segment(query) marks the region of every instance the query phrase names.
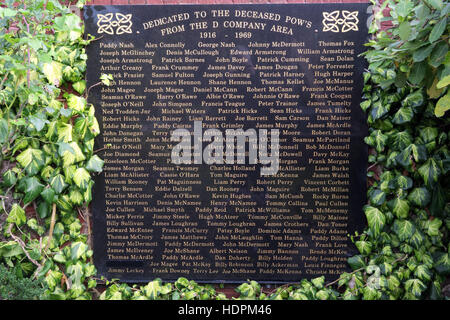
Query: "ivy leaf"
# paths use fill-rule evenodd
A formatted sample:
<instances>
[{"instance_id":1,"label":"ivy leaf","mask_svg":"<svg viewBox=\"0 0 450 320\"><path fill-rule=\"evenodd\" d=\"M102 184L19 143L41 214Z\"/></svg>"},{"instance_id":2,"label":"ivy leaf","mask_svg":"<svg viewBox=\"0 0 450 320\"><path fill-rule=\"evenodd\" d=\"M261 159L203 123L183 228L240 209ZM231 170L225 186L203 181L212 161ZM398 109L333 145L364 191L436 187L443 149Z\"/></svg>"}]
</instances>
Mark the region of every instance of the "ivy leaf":
<instances>
[{"instance_id":1,"label":"ivy leaf","mask_svg":"<svg viewBox=\"0 0 450 320\"><path fill-rule=\"evenodd\" d=\"M53 61L49 63L44 63L43 66L42 70L44 74L47 78L50 83L58 87L61 84L63 76L62 70L64 66L60 63L56 61Z\"/></svg>"},{"instance_id":2,"label":"ivy leaf","mask_svg":"<svg viewBox=\"0 0 450 320\"><path fill-rule=\"evenodd\" d=\"M329 293L327 291L323 290L319 290L316 294L316 298L320 300L327 300L329 297Z\"/></svg>"},{"instance_id":3,"label":"ivy leaf","mask_svg":"<svg viewBox=\"0 0 450 320\"><path fill-rule=\"evenodd\" d=\"M397 188L404 190L410 189L412 187L413 183L412 179L409 177L401 175L396 178L395 181Z\"/></svg>"},{"instance_id":4,"label":"ivy leaf","mask_svg":"<svg viewBox=\"0 0 450 320\"><path fill-rule=\"evenodd\" d=\"M410 237L409 242L412 245L417 249L421 247L424 240L424 236L416 227L416 229L413 235Z\"/></svg>"},{"instance_id":5,"label":"ivy leaf","mask_svg":"<svg viewBox=\"0 0 450 320\"><path fill-rule=\"evenodd\" d=\"M410 279L405 282L405 289L411 293L417 298L419 298L424 290L426 289L426 287L421 280L417 279Z\"/></svg>"},{"instance_id":6,"label":"ivy leaf","mask_svg":"<svg viewBox=\"0 0 450 320\"><path fill-rule=\"evenodd\" d=\"M26 179L26 185L25 196L23 200L24 204L28 204L34 200L40 195L44 188L44 185L40 183L39 179L35 177L31 177Z\"/></svg>"},{"instance_id":7,"label":"ivy leaf","mask_svg":"<svg viewBox=\"0 0 450 320\"><path fill-rule=\"evenodd\" d=\"M403 124L411 121L414 115L414 113L411 107L401 107L395 114L393 120L394 123L397 124Z\"/></svg>"},{"instance_id":8,"label":"ivy leaf","mask_svg":"<svg viewBox=\"0 0 450 320\"><path fill-rule=\"evenodd\" d=\"M80 189L84 190L88 187L88 183L90 179L90 175L88 171L84 168L78 168L74 173L73 179L75 183Z\"/></svg>"},{"instance_id":9,"label":"ivy leaf","mask_svg":"<svg viewBox=\"0 0 450 320\"><path fill-rule=\"evenodd\" d=\"M150 282L143 288L144 292L144 293L149 299L154 300L157 298L161 290L161 283L157 280L155 280Z\"/></svg>"},{"instance_id":10,"label":"ivy leaf","mask_svg":"<svg viewBox=\"0 0 450 320\"><path fill-rule=\"evenodd\" d=\"M71 117L72 113L72 109L68 108L65 108L63 107L59 109L59 113L64 117L68 118Z\"/></svg>"},{"instance_id":11,"label":"ivy leaf","mask_svg":"<svg viewBox=\"0 0 450 320\"><path fill-rule=\"evenodd\" d=\"M15 257L21 255L23 255L23 251L19 244L17 242L13 241L9 241L7 242L1 242L0 245L0 253L2 257L7 258ZM11 266L14 267L14 265Z\"/></svg>"},{"instance_id":12,"label":"ivy leaf","mask_svg":"<svg viewBox=\"0 0 450 320\"><path fill-rule=\"evenodd\" d=\"M85 136L88 128L89 122L87 118L79 117L75 120L75 127L74 125L75 132L79 135L81 139L84 139Z\"/></svg>"},{"instance_id":13,"label":"ivy leaf","mask_svg":"<svg viewBox=\"0 0 450 320\"><path fill-rule=\"evenodd\" d=\"M434 112L437 117L441 117L444 116L445 112L449 110L450 108L450 91L448 91L447 94L440 98L436 104Z\"/></svg>"},{"instance_id":14,"label":"ivy leaf","mask_svg":"<svg viewBox=\"0 0 450 320\"><path fill-rule=\"evenodd\" d=\"M449 85L450 83L450 75L446 75L446 76L439 80L439 81L436 86L439 89L443 88Z\"/></svg>"},{"instance_id":15,"label":"ivy leaf","mask_svg":"<svg viewBox=\"0 0 450 320\"><path fill-rule=\"evenodd\" d=\"M384 203L386 199L386 195L382 190L378 189L371 189L368 194L371 204L379 206L380 205Z\"/></svg>"},{"instance_id":16,"label":"ivy leaf","mask_svg":"<svg viewBox=\"0 0 450 320\"><path fill-rule=\"evenodd\" d=\"M381 272L385 275L388 275L392 273L393 268L392 264L385 262L381 264L380 267Z\"/></svg>"},{"instance_id":17,"label":"ivy leaf","mask_svg":"<svg viewBox=\"0 0 450 320\"><path fill-rule=\"evenodd\" d=\"M414 234L415 230L415 226L408 220L400 220L396 219L393 225L393 231L395 232L401 242L407 240Z\"/></svg>"},{"instance_id":18,"label":"ivy leaf","mask_svg":"<svg viewBox=\"0 0 450 320\"><path fill-rule=\"evenodd\" d=\"M53 198L54 200L55 193L54 189L50 188L46 188L41 192L41 196L45 201L45 202L49 204L53 203Z\"/></svg>"},{"instance_id":19,"label":"ivy leaf","mask_svg":"<svg viewBox=\"0 0 450 320\"><path fill-rule=\"evenodd\" d=\"M56 198L56 202L55 202L58 208L62 211L70 211L74 208L69 200L69 197L66 195L60 195Z\"/></svg>"},{"instance_id":20,"label":"ivy leaf","mask_svg":"<svg viewBox=\"0 0 450 320\"><path fill-rule=\"evenodd\" d=\"M70 250L71 254L71 259L72 261L76 261L80 259L86 252L89 249L87 245L79 241L71 244Z\"/></svg>"},{"instance_id":21,"label":"ivy leaf","mask_svg":"<svg viewBox=\"0 0 450 320\"><path fill-rule=\"evenodd\" d=\"M446 252L442 252L444 253L438 253L435 260L434 267L439 274L445 275L449 275L450 273L450 254Z\"/></svg>"},{"instance_id":22,"label":"ivy leaf","mask_svg":"<svg viewBox=\"0 0 450 320\"><path fill-rule=\"evenodd\" d=\"M371 101L370 100L366 100L362 102L361 101L360 107L361 107L363 111L367 111L367 110L370 106L371 105Z\"/></svg>"},{"instance_id":23,"label":"ivy leaf","mask_svg":"<svg viewBox=\"0 0 450 320\"><path fill-rule=\"evenodd\" d=\"M57 128L58 142L63 142L67 143L71 142L73 138L72 135L72 125L67 123L58 123Z\"/></svg>"},{"instance_id":24,"label":"ivy leaf","mask_svg":"<svg viewBox=\"0 0 450 320\"><path fill-rule=\"evenodd\" d=\"M92 201L92 187L94 183L92 180L88 183L88 186L84 192L83 194L84 200L85 201L87 205Z\"/></svg>"},{"instance_id":25,"label":"ivy leaf","mask_svg":"<svg viewBox=\"0 0 450 320\"><path fill-rule=\"evenodd\" d=\"M411 145L410 145L397 155L395 159L397 162L398 163L404 167L408 167L411 163L411 152L412 148Z\"/></svg>"},{"instance_id":26,"label":"ivy leaf","mask_svg":"<svg viewBox=\"0 0 450 320\"><path fill-rule=\"evenodd\" d=\"M355 244L360 253L367 256L368 255L369 255L372 250L372 245L369 241L365 241L361 240L360 241L356 241Z\"/></svg>"},{"instance_id":27,"label":"ivy leaf","mask_svg":"<svg viewBox=\"0 0 450 320\"><path fill-rule=\"evenodd\" d=\"M62 157L63 161L63 166L66 167L67 167L75 163L75 152L68 142L66 143L62 142L60 143L59 144L58 152L61 157Z\"/></svg>"},{"instance_id":28,"label":"ivy leaf","mask_svg":"<svg viewBox=\"0 0 450 320\"><path fill-rule=\"evenodd\" d=\"M406 96L407 97L403 99L402 105L406 106L415 107L422 105L424 101L424 97L422 92L420 91L422 90L416 90L416 91Z\"/></svg>"},{"instance_id":29,"label":"ivy leaf","mask_svg":"<svg viewBox=\"0 0 450 320\"><path fill-rule=\"evenodd\" d=\"M72 189L69 194L69 197L71 201L74 205L80 205L82 204L84 199L82 194L76 189Z\"/></svg>"},{"instance_id":30,"label":"ivy leaf","mask_svg":"<svg viewBox=\"0 0 450 320\"><path fill-rule=\"evenodd\" d=\"M77 82L72 84L72 86L79 94L83 94L86 88L86 82L85 80L81 80Z\"/></svg>"},{"instance_id":31,"label":"ivy leaf","mask_svg":"<svg viewBox=\"0 0 450 320\"><path fill-rule=\"evenodd\" d=\"M386 218L384 214L378 209L374 207L367 205L364 208L365 215L366 215L369 227L373 232L375 236L379 235L386 222Z\"/></svg>"},{"instance_id":32,"label":"ivy leaf","mask_svg":"<svg viewBox=\"0 0 450 320\"><path fill-rule=\"evenodd\" d=\"M321 277L318 277L311 279L311 283L313 284L315 288L320 289L322 289L324 286L325 281L325 277L323 276L319 276Z\"/></svg>"},{"instance_id":33,"label":"ivy leaf","mask_svg":"<svg viewBox=\"0 0 450 320\"><path fill-rule=\"evenodd\" d=\"M88 161L86 165L86 169L91 172L102 172L103 168L104 162L101 158L96 155L93 155Z\"/></svg>"},{"instance_id":34,"label":"ivy leaf","mask_svg":"<svg viewBox=\"0 0 450 320\"><path fill-rule=\"evenodd\" d=\"M423 281L427 282L431 280L432 273L426 265L422 264L422 265L417 266L414 272L414 276L415 276L422 281Z\"/></svg>"},{"instance_id":35,"label":"ivy leaf","mask_svg":"<svg viewBox=\"0 0 450 320\"><path fill-rule=\"evenodd\" d=\"M48 123L47 119L44 113L41 112L30 117L29 119L30 123L34 126L37 132L39 132L44 128L46 123Z\"/></svg>"},{"instance_id":36,"label":"ivy leaf","mask_svg":"<svg viewBox=\"0 0 450 320\"><path fill-rule=\"evenodd\" d=\"M3 185L8 188L14 185L17 181L17 177L14 171L10 170L7 170L3 175Z\"/></svg>"},{"instance_id":37,"label":"ivy leaf","mask_svg":"<svg viewBox=\"0 0 450 320\"><path fill-rule=\"evenodd\" d=\"M58 241L61 239L64 233L64 226L61 222L57 222L55 225L54 230L54 235L55 239L58 239Z\"/></svg>"},{"instance_id":38,"label":"ivy leaf","mask_svg":"<svg viewBox=\"0 0 450 320\"><path fill-rule=\"evenodd\" d=\"M437 24L435 24L429 36L429 42L432 43L439 39L441 37L445 30L447 26L447 20L445 16L444 18L440 20Z\"/></svg>"},{"instance_id":39,"label":"ivy leaf","mask_svg":"<svg viewBox=\"0 0 450 320\"><path fill-rule=\"evenodd\" d=\"M427 159L427 155L426 148L424 145L421 145L411 144L411 150L415 161L418 162L423 161Z\"/></svg>"},{"instance_id":40,"label":"ivy leaf","mask_svg":"<svg viewBox=\"0 0 450 320\"><path fill-rule=\"evenodd\" d=\"M431 220L427 220L425 227L426 231L429 236L438 236L439 234L439 228L441 227L442 223L442 222L439 218L435 218Z\"/></svg>"},{"instance_id":41,"label":"ivy leaf","mask_svg":"<svg viewBox=\"0 0 450 320\"><path fill-rule=\"evenodd\" d=\"M68 98L67 99L67 103L68 107L79 112L85 111L84 110L86 106L86 102L85 98L78 96L77 96L73 94L69 94Z\"/></svg>"},{"instance_id":42,"label":"ivy leaf","mask_svg":"<svg viewBox=\"0 0 450 320\"><path fill-rule=\"evenodd\" d=\"M420 188L414 188L410 194L408 196L408 200L413 204L419 207L425 207L429 202L431 197L429 192L426 188L422 187Z\"/></svg>"},{"instance_id":43,"label":"ivy leaf","mask_svg":"<svg viewBox=\"0 0 450 320\"><path fill-rule=\"evenodd\" d=\"M375 120L379 119L389 112L389 104L385 104L380 101L378 101L374 103L371 109L370 115L371 115L373 120L375 121Z\"/></svg>"},{"instance_id":44,"label":"ivy leaf","mask_svg":"<svg viewBox=\"0 0 450 320\"><path fill-rule=\"evenodd\" d=\"M83 271L83 267L80 261L75 264L71 264L67 269L67 273L71 276L68 277L72 280L72 290L74 290L74 285L76 284L80 285L82 283Z\"/></svg>"},{"instance_id":45,"label":"ivy leaf","mask_svg":"<svg viewBox=\"0 0 450 320\"><path fill-rule=\"evenodd\" d=\"M63 168L65 178L65 182L71 184L73 179L74 172L76 171L77 167L74 165L73 165Z\"/></svg>"},{"instance_id":46,"label":"ivy leaf","mask_svg":"<svg viewBox=\"0 0 450 320\"><path fill-rule=\"evenodd\" d=\"M50 183L51 189L48 190L52 190L57 194L61 194L61 193L67 186L67 185L64 180L64 177L60 174L58 174L52 178L49 183Z\"/></svg>"},{"instance_id":47,"label":"ivy leaf","mask_svg":"<svg viewBox=\"0 0 450 320\"><path fill-rule=\"evenodd\" d=\"M365 286L362 290L364 300L375 300L379 298L380 295L381 297L381 292L377 290L374 286Z\"/></svg>"},{"instance_id":48,"label":"ivy leaf","mask_svg":"<svg viewBox=\"0 0 450 320\"><path fill-rule=\"evenodd\" d=\"M11 223L15 223L19 227L26 223L26 217L25 212L21 206L20 206L16 203L13 204L13 205L6 221Z\"/></svg>"},{"instance_id":49,"label":"ivy leaf","mask_svg":"<svg viewBox=\"0 0 450 320\"><path fill-rule=\"evenodd\" d=\"M50 215L51 208L50 205L45 201L41 201L36 210L39 215L40 218L43 219L44 219Z\"/></svg>"},{"instance_id":50,"label":"ivy leaf","mask_svg":"<svg viewBox=\"0 0 450 320\"><path fill-rule=\"evenodd\" d=\"M62 158L63 156L63 164L65 167L81 161L85 160L85 157L79 146L76 142L72 141L67 145L67 149L63 151Z\"/></svg>"},{"instance_id":51,"label":"ivy leaf","mask_svg":"<svg viewBox=\"0 0 450 320\"><path fill-rule=\"evenodd\" d=\"M433 190L432 195L431 203L429 208L431 212L434 216L439 216L443 214L446 201L446 195L444 190L438 182Z\"/></svg>"},{"instance_id":52,"label":"ivy leaf","mask_svg":"<svg viewBox=\"0 0 450 320\"><path fill-rule=\"evenodd\" d=\"M397 197L397 198L394 199L388 202L389 207L395 215L399 218L407 218L409 213L409 209L410 209L408 201Z\"/></svg>"},{"instance_id":53,"label":"ivy leaf","mask_svg":"<svg viewBox=\"0 0 450 320\"><path fill-rule=\"evenodd\" d=\"M403 150L410 145L411 145L412 141L412 139L411 134L407 131L402 131L397 133L393 136L392 147L395 149L400 151Z\"/></svg>"},{"instance_id":54,"label":"ivy leaf","mask_svg":"<svg viewBox=\"0 0 450 320\"><path fill-rule=\"evenodd\" d=\"M442 300L441 285L439 281L437 280L432 282L430 292L430 299L433 300Z\"/></svg>"},{"instance_id":55,"label":"ivy leaf","mask_svg":"<svg viewBox=\"0 0 450 320\"><path fill-rule=\"evenodd\" d=\"M419 133L420 137L423 139L424 143L427 143L435 140L435 139L438 135L438 129L433 127L427 127L423 128L420 128Z\"/></svg>"},{"instance_id":56,"label":"ivy leaf","mask_svg":"<svg viewBox=\"0 0 450 320\"><path fill-rule=\"evenodd\" d=\"M387 287L391 290L395 290L400 287L400 282L396 276L392 275L387 278Z\"/></svg>"},{"instance_id":57,"label":"ivy leaf","mask_svg":"<svg viewBox=\"0 0 450 320\"><path fill-rule=\"evenodd\" d=\"M254 289L251 285L247 283L242 283L237 289L236 287L237 292L238 292L243 296L249 298L253 298L255 295Z\"/></svg>"},{"instance_id":58,"label":"ivy leaf","mask_svg":"<svg viewBox=\"0 0 450 320\"><path fill-rule=\"evenodd\" d=\"M102 73L100 77L100 79L103 84L107 86L110 86L113 80L113 76L110 74L106 74Z\"/></svg>"},{"instance_id":59,"label":"ivy leaf","mask_svg":"<svg viewBox=\"0 0 450 320\"><path fill-rule=\"evenodd\" d=\"M54 254L53 260L59 263L66 263L66 258L64 254L60 252L58 252L55 256Z\"/></svg>"},{"instance_id":60,"label":"ivy leaf","mask_svg":"<svg viewBox=\"0 0 450 320\"><path fill-rule=\"evenodd\" d=\"M368 137L364 138L364 141L369 145L373 147L378 151L376 152L381 152L383 151L388 139L388 136L382 133L381 130L374 130Z\"/></svg>"},{"instance_id":61,"label":"ivy leaf","mask_svg":"<svg viewBox=\"0 0 450 320\"><path fill-rule=\"evenodd\" d=\"M438 180L441 173L441 170L436 162L434 158L429 158L418 170L419 174L421 175L424 180L425 184L429 187L432 188Z\"/></svg>"},{"instance_id":62,"label":"ivy leaf","mask_svg":"<svg viewBox=\"0 0 450 320\"><path fill-rule=\"evenodd\" d=\"M27 174L31 176L37 174L41 170L45 163L45 157L43 151L29 147L29 148L24 151L15 158L21 166L25 168Z\"/></svg>"}]
</instances>

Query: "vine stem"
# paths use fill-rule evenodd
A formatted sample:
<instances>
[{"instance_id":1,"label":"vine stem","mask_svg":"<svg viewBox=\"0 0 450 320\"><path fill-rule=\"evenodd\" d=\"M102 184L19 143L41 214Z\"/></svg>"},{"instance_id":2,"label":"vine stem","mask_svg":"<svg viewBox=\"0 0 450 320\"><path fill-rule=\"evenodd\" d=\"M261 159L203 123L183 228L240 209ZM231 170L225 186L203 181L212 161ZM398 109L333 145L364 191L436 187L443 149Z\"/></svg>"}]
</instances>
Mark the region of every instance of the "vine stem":
<instances>
[{"instance_id":1,"label":"vine stem","mask_svg":"<svg viewBox=\"0 0 450 320\"><path fill-rule=\"evenodd\" d=\"M27 53L28 59L27 76L27 86L29 89L30 85L30 65L29 67L31 60L30 48L28 44L27 47ZM27 28L27 33L30 34L30 28L28 23L24 15L23 16L23 20Z\"/></svg>"},{"instance_id":2,"label":"vine stem","mask_svg":"<svg viewBox=\"0 0 450 320\"><path fill-rule=\"evenodd\" d=\"M368 171L377 165L378 165L378 162L377 162L373 164L367 168L367 172Z\"/></svg>"},{"instance_id":3,"label":"vine stem","mask_svg":"<svg viewBox=\"0 0 450 320\"><path fill-rule=\"evenodd\" d=\"M5 75L0 84L0 90L4 89L3 88L3 86L8 77L10 72L8 71Z\"/></svg>"},{"instance_id":4,"label":"vine stem","mask_svg":"<svg viewBox=\"0 0 450 320\"><path fill-rule=\"evenodd\" d=\"M12 223L9 225L8 232L15 242L17 242L27 257L33 264L37 266L37 270L35 272L34 276L41 270L43 266L31 257L26 249L25 243L18 237L13 234L12 231L13 224Z\"/></svg>"},{"instance_id":5,"label":"vine stem","mask_svg":"<svg viewBox=\"0 0 450 320\"><path fill-rule=\"evenodd\" d=\"M52 212L50 227L49 232L49 236L45 250L46 252L49 247L52 239L54 226L55 225L56 217L56 203L53 203Z\"/></svg>"},{"instance_id":6,"label":"vine stem","mask_svg":"<svg viewBox=\"0 0 450 320\"><path fill-rule=\"evenodd\" d=\"M102 84L102 82L98 82L94 84L88 88L85 96L85 98L86 100L89 95L90 90L95 87Z\"/></svg>"},{"instance_id":7,"label":"vine stem","mask_svg":"<svg viewBox=\"0 0 450 320\"><path fill-rule=\"evenodd\" d=\"M399 262L403 261L409 256L407 255L404 256L393 261L393 264ZM325 287L328 287L338 282L340 280L339 278L325 285ZM365 269L366 267L366 266L355 270L348 275L352 275L356 273Z\"/></svg>"},{"instance_id":8,"label":"vine stem","mask_svg":"<svg viewBox=\"0 0 450 320\"><path fill-rule=\"evenodd\" d=\"M99 152L105 150L109 149L109 146L104 146L106 147L100 148L98 149L93 151L94 154Z\"/></svg>"},{"instance_id":9,"label":"vine stem","mask_svg":"<svg viewBox=\"0 0 450 320\"><path fill-rule=\"evenodd\" d=\"M367 267L362 267L358 269L357 269L350 273L348 274L351 275L352 275L365 269ZM329 283L324 286L326 288L336 283L341 279L339 278Z\"/></svg>"},{"instance_id":10,"label":"vine stem","mask_svg":"<svg viewBox=\"0 0 450 320\"><path fill-rule=\"evenodd\" d=\"M279 289L281 288L282 290L281 289L280 293L288 288L289 286L293 285L297 285L300 283L296 282L290 282L292 283L287 283L279 287L277 287L270 291L265 294L268 294L269 297ZM261 291L264 293L265 293L263 290Z\"/></svg>"}]
</instances>

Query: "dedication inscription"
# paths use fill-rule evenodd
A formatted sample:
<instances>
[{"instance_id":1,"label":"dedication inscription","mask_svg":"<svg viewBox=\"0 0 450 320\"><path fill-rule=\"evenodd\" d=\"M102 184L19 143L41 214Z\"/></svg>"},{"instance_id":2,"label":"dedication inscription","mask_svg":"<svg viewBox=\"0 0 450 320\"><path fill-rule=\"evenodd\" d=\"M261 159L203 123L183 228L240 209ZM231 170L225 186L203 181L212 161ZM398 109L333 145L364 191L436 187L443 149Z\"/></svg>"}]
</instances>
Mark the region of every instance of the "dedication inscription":
<instances>
[{"instance_id":1,"label":"dedication inscription","mask_svg":"<svg viewBox=\"0 0 450 320\"><path fill-rule=\"evenodd\" d=\"M334 279L347 268L346 259L356 253L348 235L364 227L365 184L367 153L363 138L366 134L365 117L359 106L363 82L364 59L358 56L363 50L367 32L367 4L287 4L277 5L86 6L85 10L86 32L97 37L88 47L87 87L97 83L102 73L114 75L113 86L94 86L88 100L95 105L101 132L96 143L103 149L104 172L96 178L92 208L94 219L94 261L101 275L126 281L146 281L159 277L165 280L174 280L181 276L198 281L240 282L251 279L263 282L285 282L325 275L327 279ZM235 148L234 139L246 142L244 150ZM173 161L172 153L180 148L181 162ZM251 148L250 139L257 139L256 149ZM225 138L233 132L231 142Z\"/></svg>"}]
</instances>

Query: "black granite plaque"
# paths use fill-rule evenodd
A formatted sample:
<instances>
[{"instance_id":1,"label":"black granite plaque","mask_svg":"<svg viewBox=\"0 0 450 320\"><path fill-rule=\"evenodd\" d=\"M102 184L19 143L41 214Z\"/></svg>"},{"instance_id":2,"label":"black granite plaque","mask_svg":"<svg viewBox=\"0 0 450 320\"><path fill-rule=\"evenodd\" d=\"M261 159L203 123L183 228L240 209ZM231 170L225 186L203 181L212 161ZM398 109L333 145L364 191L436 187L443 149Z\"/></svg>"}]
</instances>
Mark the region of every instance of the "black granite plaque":
<instances>
[{"instance_id":1,"label":"black granite plaque","mask_svg":"<svg viewBox=\"0 0 450 320\"><path fill-rule=\"evenodd\" d=\"M155 6L85 6L86 33L99 38L88 46L87 87L98 82L102 73L114 75L114 86L93 86L88 101L94 104L101 131L97 140L98 148L108 147L101 155L105 161L104 172L96 178L92 207L94 222L94 261L101 275L136 282L154 279L174 280L181 276L204 282L241 282L247 279L276 283L326 275L326 279L334 279L347 268L346 259L357 252L347 236L363 228L365 221L362 210L366 197L366 179L367 149L362 140L366 133L365 117L359 106L363 84L364 59L359 56L367 39L367 4L287 4L283 5L177 5ZM238 163L233 141L228 150L225 141L227 133L233 133L247 142ZM171 156L175 148L183 149L184 162L176 164ZM189 147L180 148L180 139L188 139ZM262 157L263 146L267 148L268 159ZM264 168L277 169L264 175ZM215 142L212 153L210 142Z\"/></svg>"}]
</instances>

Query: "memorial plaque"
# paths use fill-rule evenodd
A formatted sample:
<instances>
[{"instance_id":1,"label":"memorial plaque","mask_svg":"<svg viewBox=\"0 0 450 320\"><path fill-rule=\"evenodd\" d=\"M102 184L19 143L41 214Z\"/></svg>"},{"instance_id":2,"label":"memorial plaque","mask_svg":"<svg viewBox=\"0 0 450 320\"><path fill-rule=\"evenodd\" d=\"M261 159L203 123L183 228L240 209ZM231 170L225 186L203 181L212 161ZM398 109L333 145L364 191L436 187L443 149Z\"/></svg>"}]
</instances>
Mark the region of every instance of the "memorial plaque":
<instances>
[{"instance_id":1,"label":"memorial plaque","mask_svg":"<svg viewBox=\"0 0 450 320\"><path fill-rule=\"evenodd\" d=\"M241 282L247 279L274 283L287 282L324 275L329 280L348 270L346 259L357 252L348 235L365 226L363 207L366 200L366 177L367 149L362 139L367 133L365 116L360 107L365 60L359 56L367 39L367 4L340 4L114 6L87 6L85 10L86 32L98 38L88 46L87 88L97 83L102 73L114 75L113 86L92 86L88 100L95 106L101 132L96 141L105 162L103 173L96 177L92 207L93 216L94 260L100 274L130 282L148 281L157 277L168 281L183 277L201 282Z\"/></svg>"}]
</instances>

